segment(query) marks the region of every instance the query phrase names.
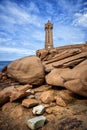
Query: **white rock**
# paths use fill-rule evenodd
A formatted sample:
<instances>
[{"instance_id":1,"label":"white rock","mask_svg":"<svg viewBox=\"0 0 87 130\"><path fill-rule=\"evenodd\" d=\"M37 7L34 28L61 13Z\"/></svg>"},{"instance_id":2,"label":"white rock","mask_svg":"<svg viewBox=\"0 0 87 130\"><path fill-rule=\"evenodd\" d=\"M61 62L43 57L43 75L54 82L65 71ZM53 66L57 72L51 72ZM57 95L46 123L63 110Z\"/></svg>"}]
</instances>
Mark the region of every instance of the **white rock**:
<instances>
[{"instance_id":1,"label":"white rock","mask_svg":"<svg viewBox=\"0 0 87 130\"><path fill-rule=\"evenodd\" d=\"M41 105L39 105L33 108L33 114L35 114L39 115L43 114L43 113L45 109L45 107Z\"/></svg>"},{"instance_id":2,"label":"white rock","mask_svg":"<svg viewBox=\"0 0 87 130\"><path fill-rule=\"evenodd\" d=\"M34 99L36 97L33 95L31 95L26 97L29 99Z\"/></svg>"},{"instance_id":3,"label":"white rock","mask_svg":"<svg viewBox=\"0 0 87 130\"><path fill-rule=\"evenodd\" d=\"M27 123L28 127L32 130L35 130L43 126L46 120L46 117L42 116L39 116L28 120Z\"/></svg>"},{"instance_id":4,"label":"white rock","mask_svg":"<svg viewBox=\"0 0 87 130\"><path fill-rule=\"evenodd\" d=\"M30 89L26 90L27 94L29 92L32 94L34 94L34 91Z\"/></svg>"}]
</instances>

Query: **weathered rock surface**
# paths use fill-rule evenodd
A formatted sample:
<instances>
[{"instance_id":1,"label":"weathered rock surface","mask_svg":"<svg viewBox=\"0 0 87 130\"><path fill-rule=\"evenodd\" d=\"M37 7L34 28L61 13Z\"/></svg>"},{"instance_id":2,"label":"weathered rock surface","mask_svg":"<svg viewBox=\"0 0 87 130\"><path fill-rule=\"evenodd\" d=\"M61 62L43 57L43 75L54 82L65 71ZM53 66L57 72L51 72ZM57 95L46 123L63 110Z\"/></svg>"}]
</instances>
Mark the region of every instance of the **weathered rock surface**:
<instances>
[{"instance_id":1,"label":"weathered rock surface","mask_svg":"<svg viewBox=\"0 0 87 130\"><path fill-rule=\"evenodd\" d=\"M71 117L65 116L67 117L63 119L58 122L58 120L55 124L54 121L55 120L50 121L45 128L45 125L43 129L44 130L49 130L47 129L54 130L54 129L61 130L86 130L87 129L86 120L86 116L85 118L83 114L82 116L78 115L80 116L69 116ZM53 124L55 125L52 125Z\"/></svg>"},{"instance_id":2,"label":"weathered rock surface","mask_svg":"<svg viewBox=\"0 0 87 130\"><path fill-rule=\"evenodd\" d=\"M12 102L16 100L27 96L31 94L30 92L21 91L17 91L15 90L11 92L10 98L10 102Z\"/></svg>"},{"instance_id":3,"label":"weathered rock surface","mask_svg":"<svg viewBox=\"0 0 87 130\"><path fill-rule=\"evenodd\" d=\"M9 101L9 94L8 93L0 92L0 106Z\"/></svg>"},{"instance_id":4,"label":"weathered rock surface","mask_svg":"<svg viewBox=\"0 0 87 130\"><path fill-rule=\"evenodd\" d=\"M44 69L42 64L39 58L35 56L29 56L21 59L17 59L19 60L14 61L8 65L7 70L7 72L8 76L20 82L21 83L26 84L28 83L32 85L39 85L43 83L44 79Z\"/></svg>"},{"instance_id":5,"label":"weathered rock surface","mask_svg":"<svg viewBox=\"0 0 87 130\"><path fill-rule=\"evenodd\" d=\"M76 44L64 46L62 46L55 48L47 50L43 49L39 50L37 50L36 54L39 58L40 56L41 61L47 61L45 62L49 61L50 63L50 61L54 62L55 58L58 58L60 60L64 58L66 58L70 56L75 55L81 52L87 51L87 42L84 44Z\"/></svg>"},{"instance_id":6,"label":"weathered rock surface","mask_svg":"<svg viewBox=\"0 0 87 130\"><path fill-rule=\"evenodd\" d=\"M5 88L4 89L0 91L0 106L9 101L10 99L11 92L14 90L14 86L9 87Z\"/></svg>"},{"instance_id":7,"label":"weathered rock surface","mask_svg":"<svg viewBox=\"0 0 87 130\"><path fill-rule=\"evenodd\" d=\"M43 48L40 52L39 49L36 53L37 56L40 57L41 60L47 60L47 58L46 58L49 53L49 51L44 49Z\"/></svg>"},{"instance_id":8,"label":"weathered rock surface","mask_svg":"<svg viewBox=\"0 0 87 130\"><path fill-rule=\"evenodd\" d=\"M87 52L83 52L81 53L76 55L76 54L65 58L65 57L62 53L62 59L60 60L59 61L61 54L60 55L58 58L57 57L55 61L55 57L53 63L51 59L51 62L50 60L46 62L43 62L43 63L45 67L45 71L48 72L49 72L55 68L68 68L66 67L71 68L75 67L75 65L79 65L78 64L86 59L87 59Z\"/></svg>"},{"instance_id":9,"label":"weathered rock surface","mask_svg":"<svg viewBox=\"0 0 87 130\"><path fill-rule=\"evenodd\" d=\"M86 68L87 64L87 60L84 61L72 69L67 68L65 69L55 69L49 73L46 77L46 82L51 85L60 86L61 86L65 87L71 91L80 95L85 96L87 97L87 66Z\"/></svg>"},{"instance_id":10,"label":"weathered rock surface","mask_svg":"<svg viewBox=\"0 0 87 130\"><path fill-rule=\"evenodd\" d=\"M19 91L25 91L32 88L32 85L26 84L27 85L22 85L14 87Z\"/></svg>"},{"instance_id":11,"label":"weathered rock surface","mask_svg":"<svg viewBox=\"0 0 87 130\"><path fill-rule=\"evenodd\" d=\"M68 90L61 90L63 91L59 91L58 96L62 98L66 104L70 104L69 103L73 102L74 98L74 93Z\"/></svg>"},{"instance_id":12,"label":"weathered rock surface","mask_svg":"<svg viewBox=\"0 0 87 130\"><path fill-rule=\"evenodd\" d=\"M81 50L79 49L71 49L73 50L69 49L71 50L67 50L58 54L57 54L50 60L45 62L45 64L47 64L57 61L64 59L68 57L70 57L77 54L81 53Z\"/></svg>"},{"instance_id":13,"label":"weathered rock surface","mask_svg":"<svg viewBox=\"0 0 87 130\"><path fill-rule=\"evenodd\" d=\"M41 92L46 91L50 89L51 89L52 86L46 85L42 85L36 88L34 88L34 92L36 93L37 92Z\"/></svg>"},{"instance_id":14,"label":"weathered rock surface","mask_svg":"<svg viewBox=\"0 0 87 130\"><path fill-rule=\"evenodd\" d=\"M63 87L64 85L64 80L63 76L60 76L68 72L68 71L72 71L68 68L66 69L54 69L49 73L48 74L47 76L46 74L46 80L47 84L55 86L59 86Z\"/></svg>"},{"instance_id":15,"label":"weathered rock surface","mask_svg":"<svg viewBox=\"0 0 87 130\"><path fill-rule=\"evenodd\" d=\"M44 124L46 120L46 117L42 116L39 116L28 120L27 123L28 127L33 130L35 130L42 127Z\"/></svg>"},{"instance_id":16,"label":"weathered rock surface","mask_svg":"<svg viewBox=\"0 0 87 130\"><path fill-rule=\"evenodd\" d=\"M32 95L32 91L25 91L30 89L29 88L32 86L30 85L18 85L20 86L17 85L16 87L12 86L5 88L4 89L0 91L0 105L2 105L7 102L9 101L12 102L16 100L30 95L31 93Z\"/></svg>"}]
</instances>

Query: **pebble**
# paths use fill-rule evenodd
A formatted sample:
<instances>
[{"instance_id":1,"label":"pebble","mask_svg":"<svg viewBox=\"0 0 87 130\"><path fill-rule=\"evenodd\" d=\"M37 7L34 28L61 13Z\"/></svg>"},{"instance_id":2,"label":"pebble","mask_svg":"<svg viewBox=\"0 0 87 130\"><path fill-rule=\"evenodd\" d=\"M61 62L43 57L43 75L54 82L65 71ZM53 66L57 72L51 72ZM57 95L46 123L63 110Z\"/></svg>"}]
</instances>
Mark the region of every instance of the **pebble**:
<instances>
[{"instance_id":1,"label":"pebble","mask_svg":"<svg viewBox=\"0 0 87 130\"><path fill-rule=\"evenodd\" d=\"M32 114L40 115L44 113L45 109L46 108L42 105L37 105L39 106L34 107L32 112L34 113Z\"/></svg>"},{"instance_id":2,"label":"pebble","mask_svg":"<svg viewBox=\"0 0 87 130\"><path fill-rule=\"evenodd\" d=\"M42 127L44 124L46 120L46 117L44 116L39 116L28 120L27 122L27 126L32 130L35 130Z\"/></svg>"}]
</instances>

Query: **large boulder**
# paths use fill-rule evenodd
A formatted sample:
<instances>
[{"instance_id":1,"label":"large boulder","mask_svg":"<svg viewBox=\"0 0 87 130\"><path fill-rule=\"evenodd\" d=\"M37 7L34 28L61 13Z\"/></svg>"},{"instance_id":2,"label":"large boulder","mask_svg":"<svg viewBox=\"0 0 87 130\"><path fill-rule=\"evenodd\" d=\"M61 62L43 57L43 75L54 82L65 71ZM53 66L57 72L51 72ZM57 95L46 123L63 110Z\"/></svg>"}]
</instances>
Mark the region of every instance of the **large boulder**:
<instances>
[{"instance_id":1,"label":"large boulder","mask_svg":"<svg viewBox=\"0 0 87 130\"><path fill-rule=\"evenodd\" d=\"M43 83L44 79L44 69L42 64L39 58L35 56L30 56L20 59L16 60L9 64L7 68L7 72L8 76L20 82L21 83L26 84L28 83L32 85L41 85Z\"/></svg>"},{"instance_id":2,"label":"large boulder","mask_svg":"<svg viewBox=\"0 0 87 130\"><path fill-rule=\"evenodd\" d=\"M51 85L56 86L62 86L68 89L69 90L70 90L75 93L80 95L85 96L87 97L87 60L84 61L72 69L67 68L65 69L55 69L50 72L46 77L46 82Z\"/></svg>"}]
</instances>

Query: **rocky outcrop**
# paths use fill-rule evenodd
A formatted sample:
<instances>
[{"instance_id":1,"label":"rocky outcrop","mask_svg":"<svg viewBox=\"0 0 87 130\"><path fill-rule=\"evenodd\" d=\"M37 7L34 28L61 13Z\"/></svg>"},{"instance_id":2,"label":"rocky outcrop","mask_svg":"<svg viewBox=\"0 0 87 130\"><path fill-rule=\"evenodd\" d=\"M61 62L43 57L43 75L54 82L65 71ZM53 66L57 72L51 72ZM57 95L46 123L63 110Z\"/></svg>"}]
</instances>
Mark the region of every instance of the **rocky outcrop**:
<instances>
[{"instance_id":1,"label":"rocky outcrop","mask_svg":"<svg viewBox=\"0 0 87 130\"><path fill-rule=\"evenodd\" d=\"M56 86L57 87L46 85L42 85L38 87L33 87L30 85L19 85L15 84L12 88L12 86L6 88L2 90L2 92L4 91L5 92L3 96L5 96L8 91L8 95L11 89L11 91L24 92L28 92L31 97L33 93L34 99L28 99L28 101L26 96L24 96L21 98L19 94L19 96L16 100L15 102L9 102L10 99L7 100L9 101L4 102L5 104L0 107L0 129L4 130L8 129L7 130L15 129L21 130L21 128L24 130L28 130L29 128L34 129L41 127L42 127L43 130L49 130L49 129L53 130L57 128L59 128L63 129L63 122L65 127L64 128L68 128L68 130L73 127L73 128L80 129L86 129L87 127L87 102L86 98L78 97L80 96L75 97L71 91L65 89L61 89ZM41 123L42 121L42 119L38 114L44 115L45 119L47 119L47 121L45 125ZM75 119L75 118L80 117L81 115L80 121L82 122L80 126L80 124L79 121ZM73 117L73 119L67 121L67 118L71 118L69 117ZM28 121L28 124L25 122ZM13 95L15 96L17 97L17 95ZM82 118L83 116L84 118L84 119ZM37 97L38 94L38 99ZM24 104L22 103L25 102ZM39 102L39 106L38 104ZM44 110L45 108L45 112Z\"/></svg>"},{"instance_id":2,"label":"rocky outcrop","mask_svg":"<svg viewBox=\"0 0 87 130\"><path fill-rule=\"evenodd\" d=\"M31 93L32 95L32 91L25 91L30 89L29 88L32 86L30 85L26 85L22 86L24 85L20 85L15 87L13 86L12 86L5 88L4 89L0 91L0 106L1 106L5 103L9 101L12 102L16 100L30 95Z\"/></svg>"},{"instance_id":3,"label":"rocky outcrop","mask_svg":"<svg viewBox=\"0 0 87 130\"><path fill-rule=\"evenodd\" d=\"M14 61L8 65L7 69L7 73L8 77L10 77L18 81L23 84L27 84L28 83L32 85L39 85L43 83L44 79L44 69L42 64L39 58L35 56L29 56L21 59L17 59L19 60Z\"/></svg>"},{"instance_id":4,"label":"rocky outcrop","mask_svg":"<svg viewBox=\"0 0 87 130\"><path fill-rule=\"evenodd\" d=\"M16 129L21 130L21 128L24 130L32 129L36 129L42 127L43 130L65 129L69 130L74 129L78 129L78 130L82 129L86 130L87 128L87 93L87 44L82 44L84 45L79 45L62 47L56 48L49 50L43 50L37 51L37 54L40 58L33 56L27 57L17 60L13 62L9 65L7 66L6 70L0 73L0 129L9 129L7 130ZM46 119L48 120L44 126L44 119ZM42 118L44 116L37 116L39 115L43 115L45 116L43 120ZM44 79L45 77L45 83L44 81L43 83ZM26 123L27 119L28 121L26 125ZM22 84L26 84L27 85L22 85Z\"/></svg>"},{"instance_id":5,"label":"rocky outcrop","mask_svg":"<svg viewBox=\"0 0 87 130\"><path fill-rule=\"evenodd\" d=\"M58 47L51 49L48 50L44 49L37 50L36 53L37 56L40 57L41 61L46 61L50 60L56 56L58 53L58 55L64 52L64 54L67 49L67 51L71 50L78 49L84 52L85 51L87 51L87 42L84 44L75 44L63 46Z\"/></svg>"},{"instance_id":6,"label":"rocky outcrop","mask_svg":"<svg viewBox=\"0 0 87 130\"><path fill-rule=\"evenodd\" d=\"M46 77L46 82L51 85L55 86L59 86L64 87L72 91L73 92L83 96L86 96L87 98L87 60L84 61L72 69L67 68L65 69L55 69L50 72Z\"/></svg>"},{"instance_id":7,"label":"rocky outcrop","mask_svg":"<svg viewBox=\"0 0 87 130\"><path fill-rule=\"evenodd\" d=\"M45 71L47 74L45 77L46 83L53 86L64 87L74 93L87 97L87 73L86 75L87 68L86 70L87 62L87 41L85 44L81 44L65 46L49 50L45 50L49 52L44 56L46 58L42 58L43 52L42 50L38 51L38 54L37 54L41 59L45 69ZM51 58L48 58L49 57Z\"/></svg>"},{"instance_id":8,"label":"rocky outcrop","mask_svg":"<svg viewBox=\"0 0 87 130\"><path fill-rule=\"evenodd\" d=\"M86 73L87 69L86 70L87 62L87 43L85 44L73 45L56 48L51 49L47 50L46 49L38 50L35 54L39 57L34 56L26 57L15 61L8 65L7 70L7 75L12 78L23 84L30 83L28 84L35 85L42 85L44 78L46 83L45 85L58 86L64 87L74 93L87 97L87 91L86 82L87 77ZM34 91L43 91L38 88ZM40 99L43 100L43 98ZM46 74L48 75L45 75Z\"/></svg>"},{"instance_id":9,"label":"rocky outcrop","mask_svg":"<svg viewBox=\"0 0 87 130\"><path fill-rule=\"evenodd\" d=\"M83 52L81 53L81 51L76 49L76 50L71 51L73 50L66 51L60 54L55 58L55 57L51 60L44 62L43 63L45 67L45 71L48 72L49 72L55 68L73 68L80 63L86 59L87 59L87 52ZM79 52L80 54L76 54ZM65 54L66 52L66 56Z\"/></svg>"}]
</instances>

